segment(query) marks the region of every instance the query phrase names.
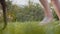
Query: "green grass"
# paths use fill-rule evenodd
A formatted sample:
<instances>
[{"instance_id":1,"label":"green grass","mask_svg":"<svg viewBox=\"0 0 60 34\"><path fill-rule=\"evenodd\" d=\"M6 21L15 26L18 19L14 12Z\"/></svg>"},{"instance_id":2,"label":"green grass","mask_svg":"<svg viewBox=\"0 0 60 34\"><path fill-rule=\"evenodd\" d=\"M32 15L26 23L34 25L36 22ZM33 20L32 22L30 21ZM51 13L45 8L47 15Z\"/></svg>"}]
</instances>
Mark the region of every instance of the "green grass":
<instances>
[{"instance_id":1,"label":"green grass","mask_svg":"<svg viewBox=\"0 0 60 34\"><path fill-rule=\"evenodd\" d=\"M4 31L0 31L0 34L60 34L60 26L58 21L56 21L44 26L39 26L38 23L40 22L31 21L33 22L20 22L8 23L7 27Z\"/></svg>"}]
</instances>

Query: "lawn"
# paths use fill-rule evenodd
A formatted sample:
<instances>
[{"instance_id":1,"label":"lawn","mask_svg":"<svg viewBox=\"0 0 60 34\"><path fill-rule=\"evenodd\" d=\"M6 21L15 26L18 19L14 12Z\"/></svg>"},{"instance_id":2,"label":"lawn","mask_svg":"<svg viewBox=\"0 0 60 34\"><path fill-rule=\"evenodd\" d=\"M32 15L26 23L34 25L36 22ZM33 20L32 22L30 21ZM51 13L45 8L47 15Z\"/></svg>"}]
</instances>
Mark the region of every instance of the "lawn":
<instances>
[{"instance_id":1,"label":"lawn","mask_svg":"<svg viewBox=\"0 0 60 34\"><path fill-rule=\"evenodd\" d=\"M8 23L7 27L4 31L0 31L0 34L60 34L60 25L58 21L51 22L50 24L43 26L39 26L38 24L39 22L34 21L30 22L31 21L27 22L16 22Z\"/></svg>"}]
</instances>

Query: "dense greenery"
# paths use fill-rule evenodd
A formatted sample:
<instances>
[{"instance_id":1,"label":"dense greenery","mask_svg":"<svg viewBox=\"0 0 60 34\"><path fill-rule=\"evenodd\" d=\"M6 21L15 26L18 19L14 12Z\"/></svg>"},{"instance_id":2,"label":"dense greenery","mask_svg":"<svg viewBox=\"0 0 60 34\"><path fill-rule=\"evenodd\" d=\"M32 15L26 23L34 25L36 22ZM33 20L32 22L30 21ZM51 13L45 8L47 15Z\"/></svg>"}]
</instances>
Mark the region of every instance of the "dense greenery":
<instances>
[{"instance_id":1,"label":"dense greenery","mask_svg":"<svg viewBox=\"0 0 60 34\"><path fill-rule=\"evenodd\" d=\"M16 17L18 22L19 21L40 21L43 17L43 11L41 7L40 7L38 3L36 6L32 5L30 7L28 6L23 7L25 8L21 8L19 12L18 11L16 16L18 17Z\"/></svg>"},{"instance_id":2,"label":"dense greenery","mask_svg":"<svg viewBox=\"0 0 60 34\"><path fill-rule=\"evenodd\" d=\"M7 13L11 15L12 13L12 16L16 17L12 19L16 19L18 21L40 21L43 17L43 11L40 5L38 4L33 4L30 2L28 6L26 6L20 7L22 6L12 5L10 2L8 5L8 12L10 13Z\"/></svg>"},{"instance_id":3,"label":"dense greenery","mask_svg":"<svg viewBox=\"0 0 60 34\"><path fill-rule=\"evenodd\" d=\"M15 4L12 4L12 1L7 0L9 1L5 2L7 3L7 18L8 20L6 21L23 21L21 22L26 21L41 21L44 17L44 13L42 7L41 8L40 4L31 2L29 1L28 3L30 4L27 6L19 6ZM54 11L52 7L53 14L54 16L54 18L58 19L57 16ZM2 21L2 15L0 20Z\"/></svg>"}]
</instances>

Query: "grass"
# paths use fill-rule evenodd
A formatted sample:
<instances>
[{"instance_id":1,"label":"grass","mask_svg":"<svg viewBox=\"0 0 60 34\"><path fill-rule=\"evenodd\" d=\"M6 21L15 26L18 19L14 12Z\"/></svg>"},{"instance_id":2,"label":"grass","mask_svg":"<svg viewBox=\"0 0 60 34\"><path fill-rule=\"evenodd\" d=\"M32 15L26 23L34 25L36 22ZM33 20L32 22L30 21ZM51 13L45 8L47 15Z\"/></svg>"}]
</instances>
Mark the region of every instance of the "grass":
<instances>
[{"instance_id":1,"label":"grass","mask_svg":"<svg viewBox=\"0 0 60 34\"><path fill-rule=\"evenodd\" d=\"M39 26L38 23L40 22L33 21L31 22L20 22L8 23L7 27L4 31L0 31L0 34L60 34L60 25L58 21L56 21L44 26Z\"/></svg>"}]
</instances>

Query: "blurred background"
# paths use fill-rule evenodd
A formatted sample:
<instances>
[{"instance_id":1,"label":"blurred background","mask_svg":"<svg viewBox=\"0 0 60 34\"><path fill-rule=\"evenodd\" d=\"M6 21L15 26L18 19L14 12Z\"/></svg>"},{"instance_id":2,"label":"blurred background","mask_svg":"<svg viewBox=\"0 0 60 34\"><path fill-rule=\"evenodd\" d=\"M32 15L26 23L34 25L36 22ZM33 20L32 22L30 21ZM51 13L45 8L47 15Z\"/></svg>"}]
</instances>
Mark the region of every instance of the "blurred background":
<instances>
[{"instance_id":1,"label":"blurred background","mask_svg":"<svg viewBox=\"0 0 60 34\"><path fill-rule=\"evenodd\" d=\"M44 18L44 14L41 3L39 2L39 0L6 0L6 4L7 4L7 20L9 22L21 21L21 22L24 22L24 21L41 21ZM50 3L50 0L49 3L51 7L51 10L52 10L55 20L58 20L58 18L57 15L55 14L52 4ZM2 15L4 15L2 14L2 11L0 7L0 22L2 22L3 21L3 16ZM0 6L1 7L1 6Z\"/></svg>"},{"instance_id":2,"label":"blurred background","mask_svg":"<svg viewBox=\"0 0 60 34\"><path fill-rule=\"evenodd\" d=\"M44 12L42 7L43 7L39 1L40 0L6 0L7 8L7 24L8 24L4 31L0 31L0 34L60 34L60 26L57 15L56 14L51 3L50 4L50 0L48 0L48 1L50 5L50 7L52 11L54 18L54 20L57 20L51 23L53 24L49 25L49 24L45 26L38 26L38 22L39 24L42 19L43 21L44 16ZM3 16L3 12L0 4L0 27L0 29L2 25L1 24L1 23L5 23L4 22L3 19L4 21Z\"/></svg>"}]
</instances>

